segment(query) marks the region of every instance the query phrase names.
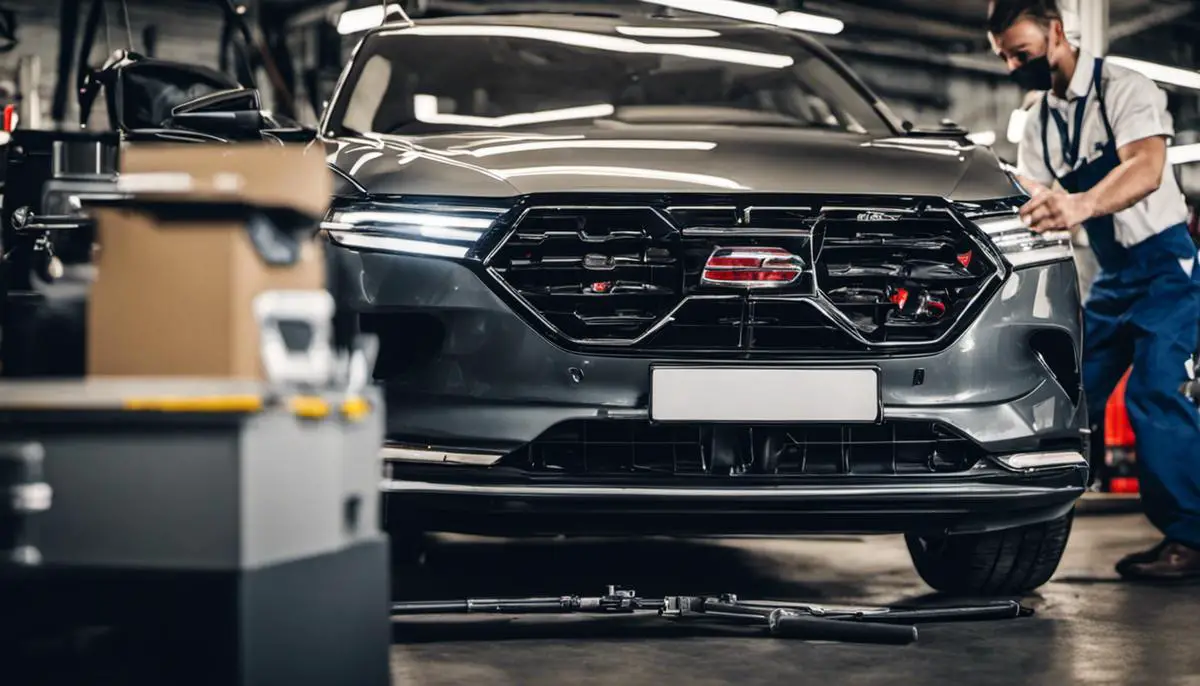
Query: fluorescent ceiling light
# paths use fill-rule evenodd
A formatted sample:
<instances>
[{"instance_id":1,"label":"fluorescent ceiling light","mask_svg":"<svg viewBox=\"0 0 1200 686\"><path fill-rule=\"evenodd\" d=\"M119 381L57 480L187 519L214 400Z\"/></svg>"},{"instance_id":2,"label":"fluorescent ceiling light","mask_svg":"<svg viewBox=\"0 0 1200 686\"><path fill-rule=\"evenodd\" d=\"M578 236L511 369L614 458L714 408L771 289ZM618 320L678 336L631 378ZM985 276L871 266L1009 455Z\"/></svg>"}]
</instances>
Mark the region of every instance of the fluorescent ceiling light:
<instances>
[{"instance_id":1,"label":"fluorescent ceiling light","mask_svg":"<svg viewBox=\"0 0 1200 686\"><path fill-rule=\"evenodd\" d=\"M1200 90L1200 72L1119 56L1110 56L1105 59L1111 63L1140 73L1153 80L1186 88Z\"/></svg>"},{"instance_id":2,"label":"fluorescent ceiling light","mask_svg":"<svg viewBox=\"0 0 1200 686\"><path fill-rule=\"evenodd\" d=\"M587 119L610 116L615 112L615 108L609 104L577 107L509 115L498 117L486 117L445 114L438 112L438 98L432 95L418 94L414 96L414 117L419 121L427 123L490 127L508 127L569 120L574 119Z\"/></svg>"},{"instance_id":3,"label":"fluorescent ceiling light","mask_svg":"<svg viewBox=\"0 0 1200 686\"><path fill-rule=\"evenodd\" d=\"M340 16L337 28L339 34L346 35L368 30L383 24L388 14L401 11L401 7L396 4L390 4L385 8L381 3L357 9L345 11Z\"/></svg>"},{"instance_id":4,"label":"fluorescent ceiling light","mask_svg":"<svg viewBox=\"0 0 1200 686\"><path fill-rule=\"evenodd\" d=\"M996 131L987 131L978 132L967 135L967 138L977 145L988 147L995 145L997 138Z\"/></svg>"},{"instance_id":5,"label":"fluorescent ceiling light","mask_svg":"<svg viewBox=\"0 0 1200 686\"><path fill-rule=\"evenodd\" d=\"M792 57L785 55L699 45L671 43L645 43L632 39L565 30L500 25L457 26L419 25L414 27L388 32L384 35L465 36L478 37L482 36L523 38L624 53L670 55L780 69L790 67L795 63Z\"/></svg>"},{"instance_id":6,"label":"fluorescent ceiling light","mask_svg":"<svg viewBox=\"0 0 1200 686\"><path fill-rule=\"evenodd\" d=\"M1179 165L1200 162L1200 144L1191 144L1187 145L1174 146L1168 150L1168 160L1173 165Z\"/></svg>"},{"instance_id":7,"label":"fluorescent ceiling light","mask_svg":"<svg viewBox=\"0 0 1200 686\"><path fill-rule=\"evenodd\" d=\"M688 38L720 37L720 32L704 29L668 28L651 27L619 26L615 30L622 35L641 37Z\"/></svg>"},{"instance_id":8,"label":"fluorescent ceiling light","mask_svg":"<svg viewBox=\"0 0 1200 686\"><path fill-rule=\"evenodd\" d=\"M683 10L731 18L751 22L773 24L778 17L778 12L767 6L751 4L734 0L646 0L652 3Z\"/></svg>"},{"instance_id":9,"label":"fluorescent ceiling light","mask_svg":"<svg viewBox=\"0 0 1200 686\"><path fill-rule=\"evenodd\" d=\"M779 27L832 35L840 34L844 30L845 24L839 19L795 11L788 11L780 14L775 22Z\"/></svg>"},{"instance_id":10,"label":"fluorescent ceiling light","mask_svg":"<svg viewBox=\"0 0 1200 686\"><path fill-rule=\"evenodd\" d=\"M740 20L755 23L768 24L786 28L817 32L831 35L841 33L844 28L844 23L837 19L803 12L791 11L780 13L770 7L731 0L643 0L651 3L682 10Z\"/></svg>"},{"instance_id":11,"label":"fluorescent ceiling light","mask_svg":"<svg viewBox=\"0 0 1200 686\"><path fill-rule=\"evenodd\" d=\"M715 148L717 144L710 142L685 141L622 140L560 140L517 143L484 147L468 150L469 154L475 157L485 157L513 153L559 149L626 149L649 150L690 150L707 151Z\"/></svg>"}]
</instances>

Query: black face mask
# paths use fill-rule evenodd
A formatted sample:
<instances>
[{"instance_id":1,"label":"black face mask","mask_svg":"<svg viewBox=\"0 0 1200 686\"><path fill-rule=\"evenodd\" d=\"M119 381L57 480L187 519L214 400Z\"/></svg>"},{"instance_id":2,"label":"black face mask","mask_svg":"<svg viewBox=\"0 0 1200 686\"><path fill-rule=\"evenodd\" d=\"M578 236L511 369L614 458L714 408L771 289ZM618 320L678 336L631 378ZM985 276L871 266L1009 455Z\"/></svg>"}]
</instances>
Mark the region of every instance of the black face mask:
<instances>
[{"instance_id":1,"label":"black face mask","mask_svg":"<svg viewBox=\"0 0 1200 686\"><path fill-rule=\"evenodd\" d=\"M1019 86L1028 91L1046 91L1052 87L1052 70L1047 56L1043 56L1032 59L1012 72L1010 76Z\"/></svg>"}]
</instances>

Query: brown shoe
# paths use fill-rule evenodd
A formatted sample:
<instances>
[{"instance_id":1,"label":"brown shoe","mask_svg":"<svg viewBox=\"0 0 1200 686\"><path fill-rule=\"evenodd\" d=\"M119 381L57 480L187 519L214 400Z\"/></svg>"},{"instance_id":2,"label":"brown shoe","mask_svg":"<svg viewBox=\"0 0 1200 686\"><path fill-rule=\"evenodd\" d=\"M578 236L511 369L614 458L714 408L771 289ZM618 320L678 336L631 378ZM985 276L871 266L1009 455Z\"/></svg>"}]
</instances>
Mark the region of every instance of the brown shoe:
<instances>
[{"instance_id":1,"label":"brown shoe","mask_svg":"<svg viewBox=\"0 0 1200 686\"><path fill-rule=\"evenodd\" d=\"M1135 563L1129 566L1125 578L1151 581L1158 580L1179 580L1200 578L1200 550L1175 542L1169 542L1156 559L1146 562Z\"/></svg>"},{"instance_id":2,"label":"brown shoe","mask_svg":"<svg viewBox=\"0 0 1200 686\"><path fill-rule=\"evenodd\" d=\"M1165 539L1152 548L1125 556L1116 564L1115 568L1118 574L1122 576L1126 576L1134 565L1144 563L1151 562L1159 558L1165 547L1171 542L1167 539Z\"/></svg>"}]
</instances>

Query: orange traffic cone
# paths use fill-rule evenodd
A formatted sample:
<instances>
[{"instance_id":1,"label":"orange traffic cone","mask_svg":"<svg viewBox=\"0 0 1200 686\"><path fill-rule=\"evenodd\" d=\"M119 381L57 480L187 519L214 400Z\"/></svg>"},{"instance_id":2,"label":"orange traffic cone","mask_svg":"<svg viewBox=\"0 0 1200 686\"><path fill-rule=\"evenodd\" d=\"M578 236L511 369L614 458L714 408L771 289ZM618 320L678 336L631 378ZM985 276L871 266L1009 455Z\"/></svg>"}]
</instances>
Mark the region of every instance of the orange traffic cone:
<instances>
[{"instance_id":1,"label":"orange traffic cone","mask_svg":"<svg viewBox=\"0 0 1200 686\"><path fill-rule=\"evenodd\" d=\"M1139 484L1136 474L1136 452L1135 435L1130 422L1125 402L1126 390L1130 372L1127 372L1117 386L1107 405L1105 419L1106 462L1108 467L1108 476L1107 491L1116 494L1138 494Z\"/></svg>"}]
</instances>

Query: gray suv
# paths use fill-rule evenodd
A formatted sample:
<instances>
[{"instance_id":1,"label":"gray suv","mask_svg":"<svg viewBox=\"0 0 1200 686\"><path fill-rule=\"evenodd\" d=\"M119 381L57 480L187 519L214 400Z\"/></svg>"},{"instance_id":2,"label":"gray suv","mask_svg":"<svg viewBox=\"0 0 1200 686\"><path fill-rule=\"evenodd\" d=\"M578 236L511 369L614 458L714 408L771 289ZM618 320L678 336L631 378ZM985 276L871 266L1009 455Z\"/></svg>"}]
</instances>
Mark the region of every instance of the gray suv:
<instances>
[{"instance_id":1,"label":"gray suv","mask_svg":"<svg viewBox=\"0 0 1200 686\"><path fill-rule=\"evenodd\" d=\"M1030 233L1014 212L1028 198L995 155L955 130L921 131L898 119L830 52L800 32L715 18L512 14L437 19L374 29L365 36L343 76L319 133L340 184L323 229L342 280L336 286L362 329L377 334L381 345L375 375L387 397L386 518L399 541L424 530L509 535L904 533L920 576L939 591L1007 595L1035 589L1053 575L1068 537L1074 503L1088 484L1087 425L1080 383L1080 302L1069 236Z\"/></svg>"}]
</instances>

